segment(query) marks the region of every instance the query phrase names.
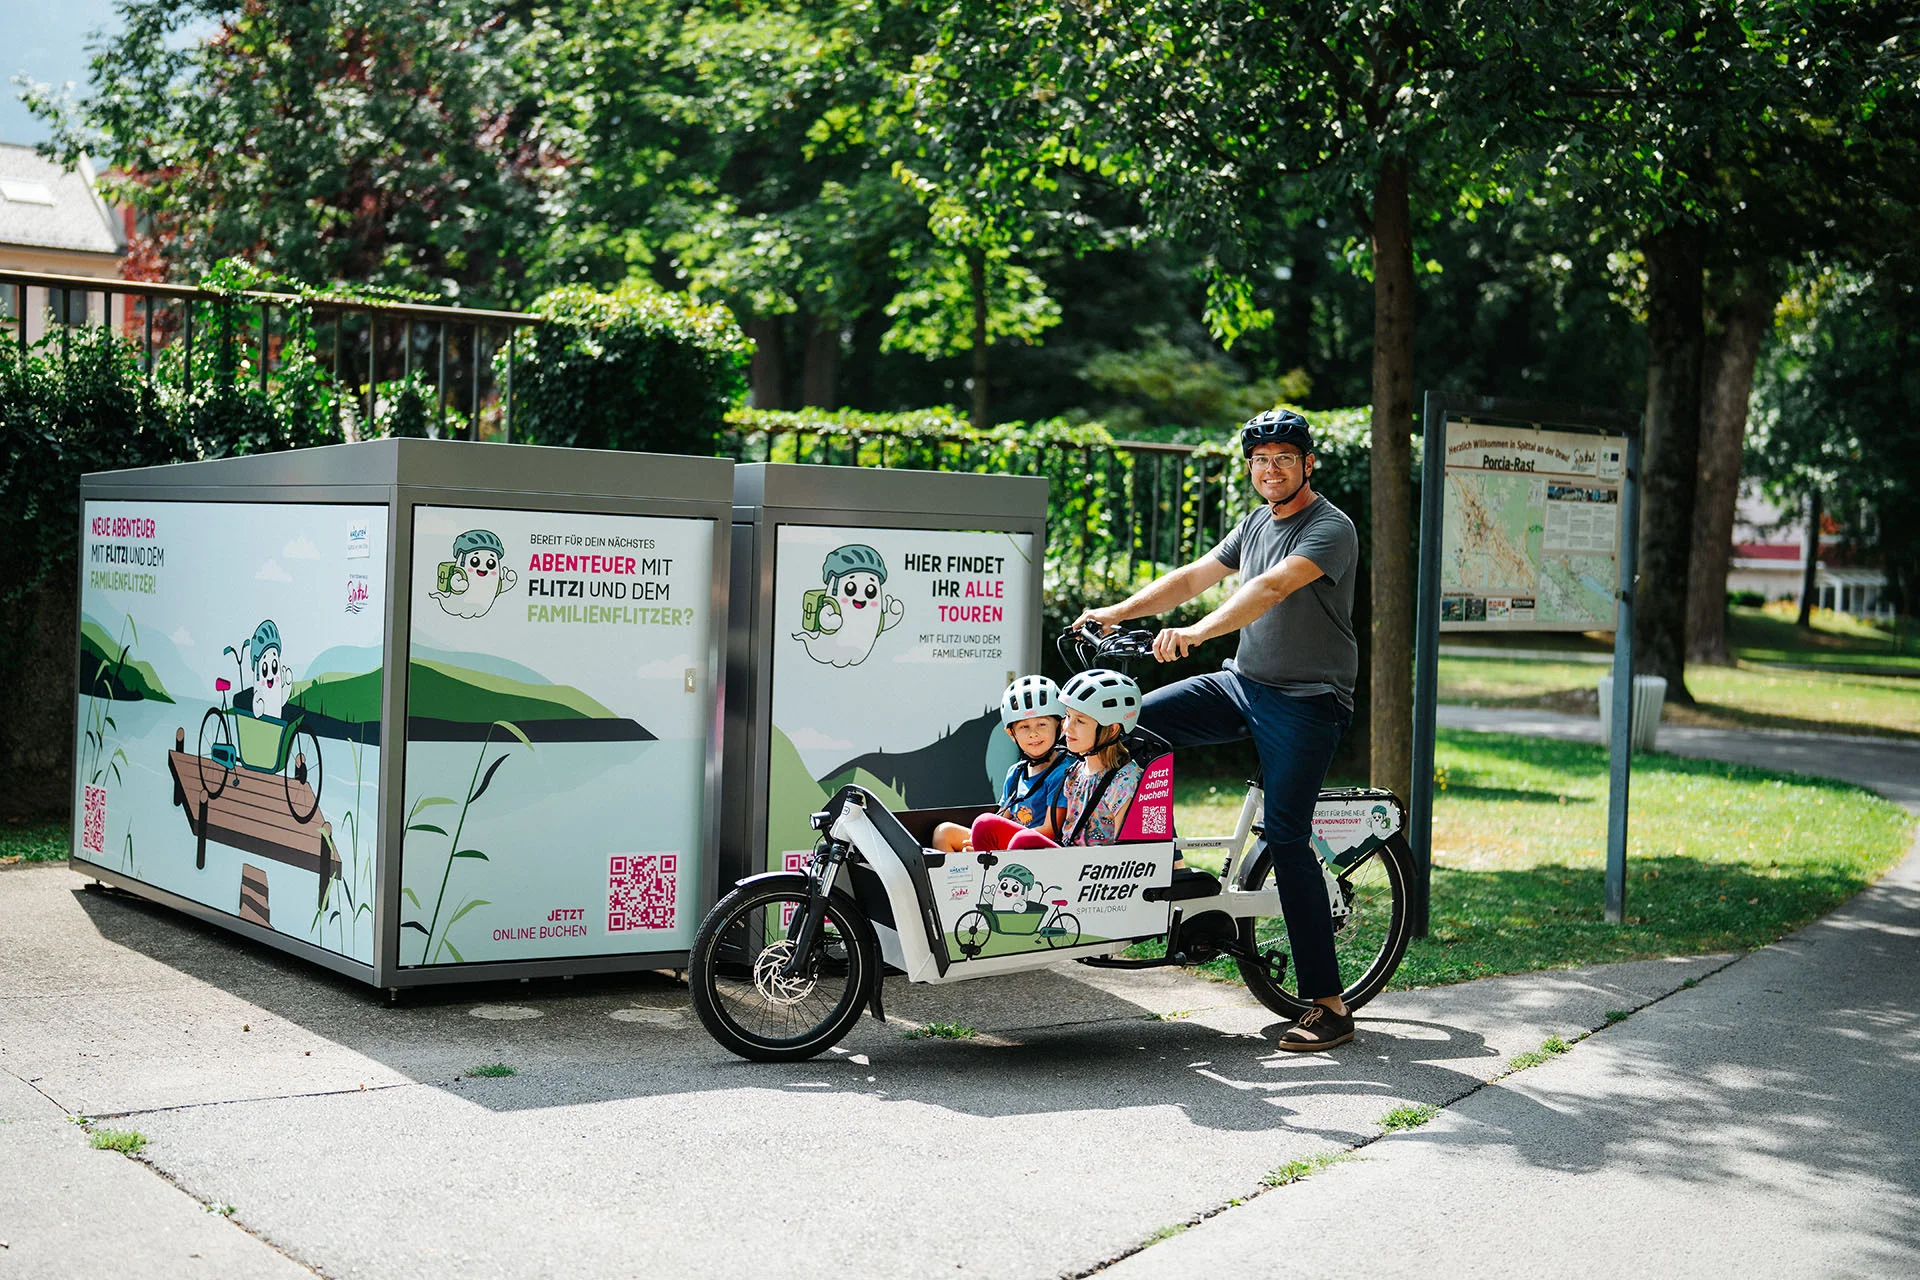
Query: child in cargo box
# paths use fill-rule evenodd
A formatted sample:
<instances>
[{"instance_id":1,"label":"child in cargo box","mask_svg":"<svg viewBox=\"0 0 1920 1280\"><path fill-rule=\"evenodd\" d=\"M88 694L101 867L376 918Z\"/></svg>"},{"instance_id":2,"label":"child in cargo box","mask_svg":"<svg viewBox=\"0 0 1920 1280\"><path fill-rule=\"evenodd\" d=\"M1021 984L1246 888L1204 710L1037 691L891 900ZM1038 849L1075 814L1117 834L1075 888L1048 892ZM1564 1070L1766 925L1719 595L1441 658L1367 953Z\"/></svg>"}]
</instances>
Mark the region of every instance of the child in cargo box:
<instances>
[{"instance_id":1,"label":"child in cargo box","mask_svg":"<svg viewBox=\"0 0 1920 1280\"><path fill-rule=\"evenodd\" d=\"M954 823L939 823L933 835L933 848L945 853L1004 848L1017 832L1030 829L1052 835L1063 784L1072 760L1061 744L1061 721L1065 709L1060 705L1058 685L1044 676L1032 675L1015 680L1005 691L1000 710L1003 727L1019 749L1021 757L1008 771L998 809L976 818L971 830Z\"/></svg>"},{"instance_id":2,"label":"child in cargo box","mask_svg":"<svg viewBox=\"0 0 1920 1280\"><path fill-rule=\"evenodd\" d=\"M1138 722L1141 694L1137 683L1124 674L1106 669L1093 669L1074 676L1059 693L1064 712L1067 749L1081 758L1067 771L1053 829L1062 838L1037 830L1014 831L1006 840L1006 849L1109 844L1117 840L1120 828L1144 772L1140 765L1130 760L1122 739ZM975 847L1002 847L979 844L977 822Z\"/></svg>"}]
</instances>

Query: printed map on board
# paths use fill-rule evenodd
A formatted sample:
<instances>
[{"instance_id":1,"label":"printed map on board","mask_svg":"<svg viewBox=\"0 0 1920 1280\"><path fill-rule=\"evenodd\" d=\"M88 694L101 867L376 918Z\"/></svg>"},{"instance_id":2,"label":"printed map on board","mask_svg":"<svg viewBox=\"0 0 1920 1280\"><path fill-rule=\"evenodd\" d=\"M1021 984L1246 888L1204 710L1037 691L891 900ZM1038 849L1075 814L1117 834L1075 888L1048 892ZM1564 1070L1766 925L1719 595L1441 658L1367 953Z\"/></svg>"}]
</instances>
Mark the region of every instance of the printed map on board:
<instances>
[{"instance_id":1,"label":"printed map on board","mask_svg":"<svg viewBox=\"0 0 1920 1280\"><path fill-rule=\"evenodd\" d=\"M1442 626L1449 628L1605 630L1614 626L1620 499L1625 441L1620 438L1463 422L1448 423L1441 560Z\"/></svg>"},{"instance_id":2,"label":"printed map on board","mask_svg":"<svg viewBox=\"0 0 1920 1280\"><path fill-rule=\"evenodd\" d=\"M1617 578L1617 566L1612 556L1555 554L1542 560L1538 585L1538 615L1542 621L1586 623L1594 629L1611 629L1614 617L1613 584Z\"/></svg>"},{"instance_id":3,"label":"printed map on board","mask_svg":"<svg viewBox=\"0 0 1920 1280\"><path fill-rule=\"evenodd\" d=\"M1442 571L1442 592L1532 592L1542 546L1545 481L1528 475L1450 470L1446 477Z\"/></svg>"}]
</instances>

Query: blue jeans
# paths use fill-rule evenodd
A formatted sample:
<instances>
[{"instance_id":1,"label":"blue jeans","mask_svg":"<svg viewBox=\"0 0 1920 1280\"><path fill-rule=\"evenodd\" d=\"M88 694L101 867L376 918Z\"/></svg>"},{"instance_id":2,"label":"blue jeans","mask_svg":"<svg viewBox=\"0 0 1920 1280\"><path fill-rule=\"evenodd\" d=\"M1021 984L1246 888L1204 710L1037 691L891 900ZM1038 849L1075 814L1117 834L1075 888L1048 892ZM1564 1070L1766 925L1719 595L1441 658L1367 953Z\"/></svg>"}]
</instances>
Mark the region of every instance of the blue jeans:
<instances>
[{"instance_id":1,"label":"blue jeans","mask_svg":"<svg viewBox=\"0 0 1920 1280\"><path fill-rule=\"evenodd\" d=\"M1309 1000L1337 994L1343 989L1334 947L1332 917L1320 863L1310 844L1312 813L1335 750L1353 715L1331 694L1295 698L1229 670L1190 678L1147 694L1141 708L1141 724L1177 748L1226 743L1252 737L1259 757L1265 799L1264 836L1287 929L1298 996Z\"/></svg>"}]
</instances>

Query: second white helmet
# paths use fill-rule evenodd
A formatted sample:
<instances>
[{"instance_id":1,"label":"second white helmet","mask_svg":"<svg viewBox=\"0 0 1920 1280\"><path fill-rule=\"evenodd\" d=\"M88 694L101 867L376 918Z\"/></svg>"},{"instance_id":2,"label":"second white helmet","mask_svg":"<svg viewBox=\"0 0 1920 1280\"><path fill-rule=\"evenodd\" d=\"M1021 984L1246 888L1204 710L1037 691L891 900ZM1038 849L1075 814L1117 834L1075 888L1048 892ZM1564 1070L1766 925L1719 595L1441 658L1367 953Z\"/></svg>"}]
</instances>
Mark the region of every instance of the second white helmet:
<instances>
[{"instance_id":1,"label":"second white helmet","mask_svg":"<svg viewBox=\"0 0 1920 1280\"><path fill-rule=\"evenodd\" d=\"M1059 686L1049 678L1041 675L1029 675L1018 678L1005 689L999 712L1004 728L1023 720L1043 716L1063 717L1066 711L1061 704Z\"/></svg>"},{"instance_id":2,"label":"second white helmet","mask_svg":"<svg viewBox=\"0 0 1920 1280\"><path fill-rule=\"evenodd\" d=\"M1067 708L1081 712L1102 726L1119 724L1124 731L1130 731L1138 724L1142 695L1139 685L1130 677L1115 670L1095 668L1074 675L1060 691L1060 703Z\"/></svg>"}]
</instances>

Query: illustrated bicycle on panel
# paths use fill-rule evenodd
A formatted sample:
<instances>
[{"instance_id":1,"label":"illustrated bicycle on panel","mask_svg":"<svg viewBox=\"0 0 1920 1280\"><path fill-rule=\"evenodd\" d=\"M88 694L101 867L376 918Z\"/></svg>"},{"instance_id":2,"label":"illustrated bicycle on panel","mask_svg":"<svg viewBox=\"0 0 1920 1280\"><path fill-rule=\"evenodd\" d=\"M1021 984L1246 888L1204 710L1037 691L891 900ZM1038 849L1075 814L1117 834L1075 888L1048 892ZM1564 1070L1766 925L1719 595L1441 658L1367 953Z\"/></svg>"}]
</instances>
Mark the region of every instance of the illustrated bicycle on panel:
<instances>
[{"instance_id":1,"label":"illustrated bicycle on panel","mask_svg":"<svg viewBox=\"0 0 1920 1280\"><path fill-rule=\"evenodd\" d=\"M689 973L694 1006L710 1032L733 1053L759 1060L797 1060L817 1055L842 1038L866 1009L883 1019L883 974L934 984L1027 971L1065 958L1103 967L1132 968L1199 964L1227 955L1264 1006L1293 1019L1312 1006L1291 985L1280 905L1261 832L1262 790L1251 783L1231 836L1180 837L1172 820L1173 753L1161 738L1132 725L1121 741L1143 772L1112 842L944 853L928 846L931 829L919 814L894 814L861 786L844 785L812 819L820 838L805 871L769 873L742 880L705 918L693 943ZM1386 987L1408 944L1411 855L1402 834L1405 807L1390 791L1322 790L1312 824L1349 1008L1360 1006ZM1058 640L1070 667L1126 674L1131 664L1152 659L1152 634L1140 630L1100 634L1091 624ZM1161 956L1126 957L1122 952L1156 939L1165 943ZM1220 859L1217 873L1183 865L1202 855Z\"/></svg>"},{"instance_id":2,"label":"illustrated bicycle on panel","mask_svg":"<svg viewBox=\"0 0 1920 1280\"><path fill-rule=\"evenodd\" d=\"M240 647L226 646L222 653L234 657L239 680L244 683L249 665L254 672L252 709L244 710L229 703L228 696L235 683L221 676L215 682L221 705L208 710L201 722L197 745L199 778L209 800L223 795L241 769L266 776L279 775L288 811L297 823L308 823L318 811L324 778L319 738L302 724L303 715L298 711L289 719L275 712L284 711L291 670L281 661L279 631L272 620L260 623L250 639Z\"/></svg>"}]
</instances>

